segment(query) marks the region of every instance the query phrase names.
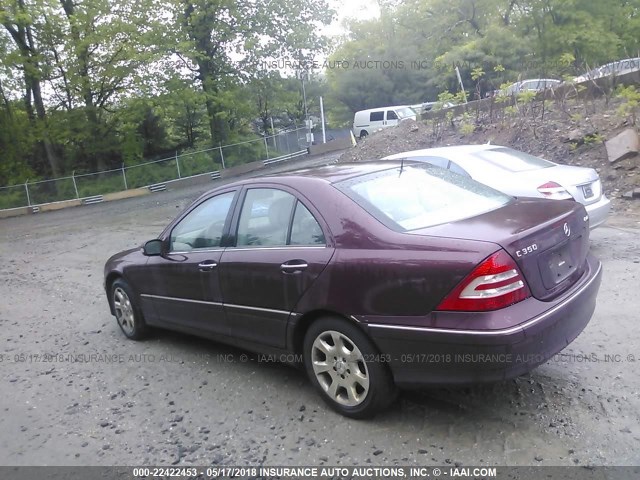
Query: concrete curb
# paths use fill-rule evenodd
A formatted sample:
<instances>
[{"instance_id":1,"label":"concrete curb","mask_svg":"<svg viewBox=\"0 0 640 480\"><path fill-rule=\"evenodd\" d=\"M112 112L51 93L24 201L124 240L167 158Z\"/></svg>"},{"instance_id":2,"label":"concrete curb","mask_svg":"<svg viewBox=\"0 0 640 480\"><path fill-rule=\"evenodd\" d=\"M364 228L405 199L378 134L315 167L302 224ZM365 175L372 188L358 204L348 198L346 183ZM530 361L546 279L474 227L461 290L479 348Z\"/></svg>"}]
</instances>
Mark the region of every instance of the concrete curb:
<instances>
[{"instance_id":1,"label":"concrete curb","mask_svg":"<svg viewBox=\"0 0 640 480\"><path fill-rule=\"evenodd\" d=\"M149 194L152 192L146 187L142 187L140 188L111 193L103 195L104 201L110 201L136 197Z\"/></svg>"},{"instance_id":2,"label":"concrete curb","mask_svg":"<svg viewBox=\"0 0 640 480\"><path fill-rule=\"evenodd\" d=\"M119 192L115 192L102 195L77 199L66 200L31 206L0 210L0 219L32 214L43 212L60 210L67 208L83 206L90 203L85 200L100 197L99 201L90 202L91 204L136 197L152 193L147 187L133 189Z\"/></svg>"},{"instance_id":3,"label":"concrete curb","mask_svg":"<svg viewBox=\"0 0 640 480\"><path fill-rule=\"evenodd\" d=\"M0 219L4 218L8 218L25 215L33 213L32 207L16 207L18 208L13 208L0 210Z\"/></svg>"}]
</instances>

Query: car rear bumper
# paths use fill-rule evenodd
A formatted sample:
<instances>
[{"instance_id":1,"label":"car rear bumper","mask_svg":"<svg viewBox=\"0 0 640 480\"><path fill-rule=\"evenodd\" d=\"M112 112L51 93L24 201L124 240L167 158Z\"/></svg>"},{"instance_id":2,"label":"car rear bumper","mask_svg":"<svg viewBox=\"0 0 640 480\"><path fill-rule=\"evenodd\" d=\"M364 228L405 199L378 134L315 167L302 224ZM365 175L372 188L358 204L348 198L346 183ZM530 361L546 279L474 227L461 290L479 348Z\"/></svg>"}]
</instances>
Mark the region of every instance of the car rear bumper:
<instances>
[{"instance_id":1,"label":"car rear bumper","mask_svg":"<svg viewBox=\"0 0 640 480\"><path fill-rule=\"evenodd\" d=\"M512 327L495 330L466 330L444 329L369 323L366 328L382 354L379 359L388 363L397 384L404 387L412 387L428 385L454 385L505 380L525 373L548 360L563 349L579 335L589 322L595 309L597 295L601 281L602 269L600 262L590 255L587 261L588 265L580 281L562 296L552 302L543 302L532 298L520 303L530 302L529 307L538 310L528 320ZM500 311L508 316L513 306Z\"/></svg>"},{"instance_id":2,"label":"car rear bumper","mask_svg":"<svg viewBox=\"0 0 640 480\"><path fill-rule=\"evenodd\" d=\"M598 202L589 205L585 205L585 208L589 216L589 226L591 230L602 224L606 221L608 215L610 210L610 200L603 194Z\"/></svg>"}]
</instances>

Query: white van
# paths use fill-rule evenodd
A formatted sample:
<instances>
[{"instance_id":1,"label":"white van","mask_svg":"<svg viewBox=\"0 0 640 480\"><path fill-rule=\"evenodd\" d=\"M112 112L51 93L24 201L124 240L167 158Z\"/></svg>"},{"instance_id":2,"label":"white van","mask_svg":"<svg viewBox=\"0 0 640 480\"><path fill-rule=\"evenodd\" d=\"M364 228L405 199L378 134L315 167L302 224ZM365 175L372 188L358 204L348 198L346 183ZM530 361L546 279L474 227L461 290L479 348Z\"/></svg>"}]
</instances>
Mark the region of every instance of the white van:
<instances>
[{"instance_id":1,"label":"white van","mask_svg":"<svg viewBox=\"0 0 640 480\"><path fill-rule=\"evenodd\" d=\"M356 137L362 138L372 133L381 129L397 125L401 121L408 119L417 120L417 113L408 106L404 106L391 106L364 110L356 112L354 116L353 133Z\"/></svg>"}]
</instances>

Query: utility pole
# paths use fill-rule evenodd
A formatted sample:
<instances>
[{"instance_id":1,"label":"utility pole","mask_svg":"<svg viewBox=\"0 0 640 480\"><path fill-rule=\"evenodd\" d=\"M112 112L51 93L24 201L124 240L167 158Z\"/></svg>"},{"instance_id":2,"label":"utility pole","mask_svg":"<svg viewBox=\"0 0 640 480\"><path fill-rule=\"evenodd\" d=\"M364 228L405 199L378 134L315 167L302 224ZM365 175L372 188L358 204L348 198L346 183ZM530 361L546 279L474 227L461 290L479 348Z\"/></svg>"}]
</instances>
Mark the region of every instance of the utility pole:
<instances>
[{"instance_id":1,"label":"utility pole","mask_svg":"<svg viewBox=\"0 0 640 480\"><path fill-rule=\"evenodd\" d=\"M461 77L458 66L456 66L455 69L457 77L458 80L461 87L462 91L464 95L465 103L467 103L467 97Z\"/></svg>"},{"instance_id":2,"label":"utility pole","mask_svg":"<svg viewBox=\"0 0 640 480\"><path fill-rule=\"evenodd\" d=\"M324 115L323 98L324 97L320 96L320 110L321 118L322 130L323 144L326 143L325 119Z\"/></svg>"},{"instance_id":3,"label":"utility pole","mask_svg":"<svg viewBox=\"0 0 640 480\"><path fill-rule=\"evenodd\" d=\"M270 119L271 133L273 140L274 151L275 149L277 151L278 150L276 137L274 127L273 119L271 116Z\"/></svg>"},{"instance_id":4,"label":"utility pole","mask_svg":"<svg viewBox=\"0 0 640 480\"><path fill-rule=\"evenodd\" d=\"M307 105L305 85L304 84L304 78L307 73L306 71L301 71L301 77L303 98L305 121L307 132L306 138L307 142L307 146L311 146L311 126L309 120Z\"/></svg>"}]
</instances>

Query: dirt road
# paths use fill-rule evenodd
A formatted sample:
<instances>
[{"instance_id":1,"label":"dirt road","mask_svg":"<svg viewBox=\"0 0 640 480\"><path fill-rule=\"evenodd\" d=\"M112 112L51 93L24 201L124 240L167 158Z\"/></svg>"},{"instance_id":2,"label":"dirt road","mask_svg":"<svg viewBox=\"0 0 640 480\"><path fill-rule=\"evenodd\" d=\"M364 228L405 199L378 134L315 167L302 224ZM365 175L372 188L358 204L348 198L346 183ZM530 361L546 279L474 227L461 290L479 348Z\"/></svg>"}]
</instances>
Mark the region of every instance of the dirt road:
<instances>
[{"instance_id":1,"label":"dirt road","mask_svg":"<svg viewBox=\"0 0 640 480\"><path fill-rule=\"evenodd\" d=\"M638 465L640 458L640 340L638 321L640 309L640 229L619 216L592 234L593 251L604 261L604 276L596 312L584 333L559 356L525 377L504 383L480 387L403 393L391 410L370 421L350 421L327 409L300 371L230 347L174 333L160 333L140 344L126 340L110 315L102 285L102 268L109 255L154 237L173 216L206 187L198 188L0 221L0 325L2 329L0 376L0 464L27 465L247 464L290 465L319 464L563 465Z\"/></svg>"}]
</instances>

